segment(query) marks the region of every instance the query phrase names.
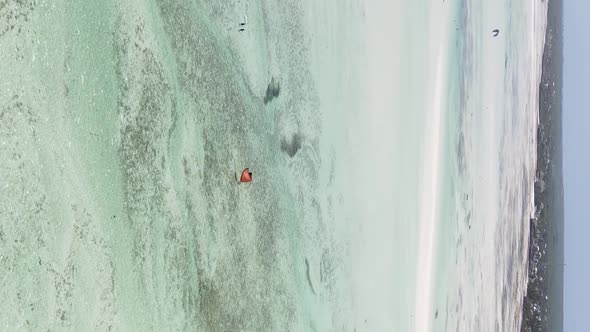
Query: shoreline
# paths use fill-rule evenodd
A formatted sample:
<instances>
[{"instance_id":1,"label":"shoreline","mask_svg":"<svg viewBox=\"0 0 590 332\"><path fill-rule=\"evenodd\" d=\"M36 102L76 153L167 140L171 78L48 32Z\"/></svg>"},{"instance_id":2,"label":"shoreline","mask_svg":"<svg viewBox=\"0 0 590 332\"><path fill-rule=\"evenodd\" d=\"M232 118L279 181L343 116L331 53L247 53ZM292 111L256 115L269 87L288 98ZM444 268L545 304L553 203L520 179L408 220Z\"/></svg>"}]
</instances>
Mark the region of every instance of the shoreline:
<instances>
[{"instance_id":1,"label":"shoreline","mask_svg":"<svg viewBox=\"0 0 590 332\"><path fill-rule=\"evenodd\" d=\"M441 212L441 170L443 163L442 149L444 149L445 121L448 104L444 85L449 80L449 48L450 32L448 26L444 26L443 19L436 21L433 17L450 17L448 5L443 15L432 15L431 22L436 22L431 29L431 40L437 40L436 51L431 53L436 55L436 73L429 107L432 111L431 120L427 125L427 144L424 149L423 174L425 181L422 185L421 212L420 221L419 250L416 277L418 281L416 287L416 302L415 306L416 318L416 331L430 331L432 325L433 295L433 287L434 273L437 263L435 251L438 241ZM427 165L435 165L431 169ZM438 12L434 8L432 12Z\"/></svg>"},{"instance_id":2,"label":"shoreline","mask_svg":"<svg viewBox=\"0 0 590 332\"><path fill-rule=\"evenodd\" d=\"M420 217L419 251L416 276L417 280L415 313L416 311L416 331L429 331L431 327L431 314L433 298L432 290L434 277L433 272L436 262L434 255L434 249L437 245L437 238L440 215L440 188L441 150L441 138L444 131L441 120L444 116L444 99L442 95L442 86L445 76L442 72L444 64L441 53L445 51L440 51L439 55L435 85L433 103L438 104L434 108L434 114L432 123L431 134L429 138L430 143L425 152L425 160L424 165L437 165L431 169L423 168L423 176L426 180L423 185L421 202L425 205L421 210L423 214Z\"/></svg>"}]
</instances>

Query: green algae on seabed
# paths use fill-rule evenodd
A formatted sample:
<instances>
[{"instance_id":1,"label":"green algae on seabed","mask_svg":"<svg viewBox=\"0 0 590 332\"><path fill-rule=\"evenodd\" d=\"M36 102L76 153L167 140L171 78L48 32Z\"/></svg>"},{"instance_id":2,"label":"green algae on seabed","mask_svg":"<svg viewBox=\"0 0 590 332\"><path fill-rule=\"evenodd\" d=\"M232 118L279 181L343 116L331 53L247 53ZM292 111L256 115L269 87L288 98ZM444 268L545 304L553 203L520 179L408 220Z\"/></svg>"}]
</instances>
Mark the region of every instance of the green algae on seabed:
<instances>
[{"instance_id":1,"label":"green algae on seabed","mask_svg":"<svg viewBox=\"0 0 590 332\"><path fill-rule=\"evenodd\" d=\"M14 52L3 55L2 72L12 74L3 78L2 91L20 88L2 99L1 138L9 148L0 152L7 162L0 167L5 193L0 200L2 296L0 319L6 328L127 329L287 330L308 326L314 311L306 306L314 297L306 281L305 256L312 255L326 267L338 253L331 241L322 241L320 217L331 214L317 203L318 134L317 98L309 73L297 2L279 5L263 2L261 23L268 52L260 51L281 80L281 94L268 105L278 112L264 111L264 91L258 91L249 84L234 46L228 42L215 15L225 16L229 9L192 1L74 2L8 2L0 10L19 22L0 37L1 46L11 45ZM232 178L235 168L245 165L255 169L256 186L236 186ZM290 137L296 127L302 138L301 148L290 156L280 151L281 138ZM328 290L334 278L327 271L324 288ZM267 29L281 21L283 28Z\"/></svg>"}]
</instances>

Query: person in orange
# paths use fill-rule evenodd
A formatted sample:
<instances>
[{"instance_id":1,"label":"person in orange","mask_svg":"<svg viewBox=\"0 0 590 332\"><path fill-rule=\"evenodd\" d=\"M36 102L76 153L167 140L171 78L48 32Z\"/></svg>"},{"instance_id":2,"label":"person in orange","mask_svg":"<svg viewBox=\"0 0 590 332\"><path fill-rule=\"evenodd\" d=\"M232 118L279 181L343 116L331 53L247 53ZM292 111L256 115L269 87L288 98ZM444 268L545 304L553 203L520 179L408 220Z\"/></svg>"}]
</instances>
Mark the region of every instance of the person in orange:
<instances>
[{"instance_id":1,"label":"person in orange","mask_svg":"<svg viewBox=\"0 0 590 332\"><path fill-rule=\"evenodd\" d=\"M252 180L252 172L248 169L250 168L245 168L242 172L239 181L240 183L245 182L251 182Z\"/></svg>"}]
</instances>

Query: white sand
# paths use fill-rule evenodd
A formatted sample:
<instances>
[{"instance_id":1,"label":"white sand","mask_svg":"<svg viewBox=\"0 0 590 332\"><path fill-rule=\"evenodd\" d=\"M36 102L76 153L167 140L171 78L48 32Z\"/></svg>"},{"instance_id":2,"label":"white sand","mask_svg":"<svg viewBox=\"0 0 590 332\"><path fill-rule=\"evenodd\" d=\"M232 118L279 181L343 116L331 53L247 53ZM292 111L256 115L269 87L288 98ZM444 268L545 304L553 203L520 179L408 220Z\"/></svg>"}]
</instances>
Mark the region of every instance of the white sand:
<instances>
[{"instance_id":1,"label":"white sand","mask_svg":"<svg viewBox=\"0 0 590 332\"><path fill-rule=\"evenodd\" d=\"M449 6L437 6L432 2L432 12L430 16L431 28L429 36L431 43L430 59L435 58L436 62L433 80L434 85L427 94L429 101L426 111L430 120L425 123L427 127L426 134L426 144L424 150L423 175L423 183L421 187L421 204L420 229L415 312L416 318L416 331L430 331L432 319L432 296L434 257L434 249L436 245L440 196L441 145L443 141L444 133L443 123L445 118L447 101L445 97L447 93L443 85L448 81L449 25L445 23L445 19L450 17Z\"/></svg>"},{"instance_id":2,"label":"white sand","mask_svg":"<svg viewBox=\"0 0 590 332\"><path fill-rule=\"evenodd\" d=\"M436 72L434 93L431 100L432 106L431 122L427 123L427 146L424 152L423 184L421 188L421 207L419 245L415 312L416 316L416 331L430 331L432 305L431 300L433 278L434 252L438 223L439 199L440 190L439 186L442 132L443 128L441 128L445 110L444 108L443 85L446 80L445 73L446 67L444 46L439 49Z\"/></svg>"}]
</instances>

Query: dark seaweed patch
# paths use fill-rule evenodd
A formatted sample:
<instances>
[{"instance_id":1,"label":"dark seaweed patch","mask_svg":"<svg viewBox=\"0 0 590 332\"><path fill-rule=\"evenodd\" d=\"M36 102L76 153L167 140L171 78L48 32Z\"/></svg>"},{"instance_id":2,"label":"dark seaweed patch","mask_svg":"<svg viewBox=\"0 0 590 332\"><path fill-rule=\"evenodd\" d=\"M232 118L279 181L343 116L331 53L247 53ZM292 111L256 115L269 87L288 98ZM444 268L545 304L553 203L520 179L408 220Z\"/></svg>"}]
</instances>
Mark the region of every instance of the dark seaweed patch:
<instances>
[{"instance_id":1,"label":"dark seaweed patch","mask_svg":"<svg viewBox=\"0 0 590 332\"><path fill-rule=\"evenodd\" d=\"M266 104L273 100L273 99L278 97L280 93L280 83L273 77L269 83L267 87L266 94L263 101L265 105Z\"/></svg>"},{"instance_id":2,"label":"dark seaweed patch","mask_svg":"<svg viewBox=\"0 0 590 332\"><path fill-rule=\"evenodd\" d=\"M287 141L284 137L281 141L281 145L280 146L281 150L289 155L289 157L292 157L301 149L302 145L302 138L300 134L296 133L292 136L291 140Z\"/></svg>"},{"instance_id":3,"label":"dark seaweed patch","mask_svg":"<svg viewBox=\"0 0 590 332\"><path fill-rule=\"evenodd\" d=\"M19 34L21 34L23 28L25 28L30 17L37 4L34 0L20 0L16 1L0 1L0 37L11 31L15 31Z\"/></svg>"}]
</instances>

